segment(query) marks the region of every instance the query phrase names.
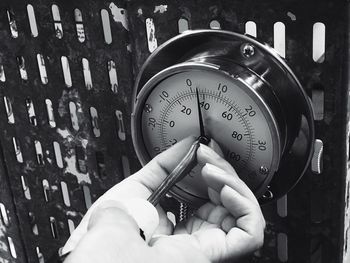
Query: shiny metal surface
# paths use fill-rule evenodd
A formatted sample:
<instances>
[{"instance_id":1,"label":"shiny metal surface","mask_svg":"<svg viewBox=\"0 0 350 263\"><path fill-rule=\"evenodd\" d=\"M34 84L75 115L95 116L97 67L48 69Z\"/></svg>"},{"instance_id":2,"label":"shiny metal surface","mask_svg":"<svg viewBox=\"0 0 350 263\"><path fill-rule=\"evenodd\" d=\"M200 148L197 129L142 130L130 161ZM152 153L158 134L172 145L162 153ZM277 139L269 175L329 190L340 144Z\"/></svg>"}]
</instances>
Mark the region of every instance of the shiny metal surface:
<instances>
[{"instance_id":1,"label":"shiny metal surface","mask_svg":"<svg viewBox=\"0 0 350 263\"><path fill-rule=\"evenodd\" d=\"M253 91L261 97L275 119L278 127L280 148L279 164L278 169L273 176L256 191L257 196L269 196L260 198L261 203L281 197L294 186L304 173L310 162L313 151L314 139L314 128L312 110L308 97L294 74L282 58L270 47L261 43L250 37L231 32L219 30L196 30L184 33L166 42L151 54L142 68L137 78L134 91L135 105L137 105L136 97L144 85L155 75L167 68L178 64L199 63L210 65L218 70L226 73L248 85ZM133 111L132 129L133 139L136 150L139 148L137 124L137 111L135 107ZM141 162L145 164L147 158L139 155ZM263 195L268 186L269 195Z\"/></svg>"}]
</instances>

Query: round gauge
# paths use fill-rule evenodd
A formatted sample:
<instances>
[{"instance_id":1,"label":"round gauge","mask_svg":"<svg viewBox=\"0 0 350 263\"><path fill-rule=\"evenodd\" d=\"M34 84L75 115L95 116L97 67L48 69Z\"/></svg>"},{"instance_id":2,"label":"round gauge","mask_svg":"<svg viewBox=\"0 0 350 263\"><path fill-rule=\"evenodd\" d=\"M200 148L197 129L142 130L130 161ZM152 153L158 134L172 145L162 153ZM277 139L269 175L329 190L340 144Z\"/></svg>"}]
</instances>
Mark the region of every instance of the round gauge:
<instances>
[{"instance_id":1,"label":"round gauge","mask_svg":"<svg viewBox=\"0 0 350 263\"><path fill-rule=\"evenodd\" d=\"M216 54L216 49L220 49L220 43L216 41L215 45L207 44L191 49L188 53L183 55L183 59L171 65L166 65L159 70L147 70L148 64L143 68L136 85L137 92L132 119L133 138L136 152L142 164L144 164L179 141L189 136L200 136L199 107L202 115L205 133L208 137L218 143L223 153L223 157L234 167L240 177L258 197L267 196L265 191L270 191L268 197L274 196L270 189L270 183L284 161L283 157L291 149L300 136L301 122L300 113L296 112L294 122L290 121L288 105L282 105L281 99L264 77L253 72L250 68L232 60L232 52L224 56ZM179 199L194 205L202 204L207 198L207 188L200 175L201 167L197 166L181 181L171 190L172 194ZM249 43L242 42L236 48L241 60L246 54L247 45L254 50L249 56L254 56L256 47ZM153 58L150 63L157 61L157 53ZM295 103L299 101L301 97L295 97ZM222 45L228 45L226 41L222 41ZM302 92L303 99L307 100Z\"/></svg>"}]
</instances>

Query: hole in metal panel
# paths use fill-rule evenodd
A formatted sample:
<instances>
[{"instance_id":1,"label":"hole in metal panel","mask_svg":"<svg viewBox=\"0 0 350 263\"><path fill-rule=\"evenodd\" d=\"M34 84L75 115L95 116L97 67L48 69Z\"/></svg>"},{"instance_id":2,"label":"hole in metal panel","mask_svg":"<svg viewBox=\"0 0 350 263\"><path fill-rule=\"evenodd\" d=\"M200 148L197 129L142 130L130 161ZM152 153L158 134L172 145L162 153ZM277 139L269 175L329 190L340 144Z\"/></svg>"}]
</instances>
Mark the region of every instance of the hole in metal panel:
<instances>
[{"instance_id":1,"label":"hole in metal panel","mask_svg":"<svg viewBox=\"0 0 350 263\"><path fill-rule=\"evenodd\" d=\"M72 82L70 68L68 58L66 56L62 56L61 58L61 62L63 74L64 79L66 87L70 87L72 86Z\"/></svg>"},{"instance_id":2,"label":"hole in metal panel","mask_svg":"<svg viewBox=\"0 0 350 263\"><path fill-rule=\"evenodd\" d=\"M77 108L75 103L71 101L70 103L69 101L69 106L71 121L73 129L77 131L79 130L79 125L77 113Z\"/></svg>"},{"instance_id":3,"label":"hole in metal panel","mask_svg":"<svg viewBox=\"0 0 350 263\"><path fill-rule=\"evenodd\" d=\"M0 65L0 80L1 82L5 82L6 80L5 72L4 69L3 65Z\"/></svg>"},{"instance_id":4,"label":"hole in metal panel","mask_svg":"<svg viewBox=\"0 0 350 263\"><path fill-rule=\"evenodd\" d=\"M17 255L14 243L11 237L8 236L7 238L10 250L11 255L13 258L17 258Z\"/></svg>"},{"instance_id":5,"label":"hole in metal panel","mask_svg":"<svg viewBox=\"0 0 350 263\"><path fill-rule=\"evenodd\" d=\"M289 11L288 10L287 15L292 21L296 21L296 15L293 13Z\"/></svg>"},{"instance_id":6,"label":"hole in metal panel","mask_svg":"<svg viewBox=\"0 0 350 263\"><path fill-rule=\"evenodd\" d=\"M74 15L76 24L76 29L78 41L82 43L85 41L85 34L83 22L82 14L80 10L76 8L74 11Z\"/></svg>"},{"instance_id":7,"label":"hole in metal panel","mask_svg":"<svg viewBox=\"0 0 350 263\"><path fill-rule=\"evenodd\" d=\"M87 209L89 209L91 207L92 203L90 191L89 187L87 185L83 185L83 191L85 203Z\"/></svg>"},{"instance_id":8,"label":"hole in metal panel","mask_svg":"<svg viewBox=\"0 0 350 263\"><path fill-rule=\"evenodd\" d=\"M68 228L71 235L75 229L75 225L73 221L74 220L69 219L67 220L68 224Z\"/></svg>"},{"instance_id":9,"label":"hole in metal panel","mask_svg":"<svg viewBox=\"0 0 350 263\"><path fill-rule=\"evenodd\" d=\"M59 8L56 4L53 4L52 7L52 15L54 23L54 26L55 34L58 39L62 39L63 35L63 29L61 21L60 13Z\"/></svg>"},{"instance_id":10,"label":"hole in metal panel","mask_svg":"<svg viewBox=\"0 0 350 263\"><path fill-rule=\"evenodd\" d=\"M88 90L92 89L93 86L92 81L91 73L90 69L89 62L86 58L83 58L82 61L83 72L85 85L87 89Z\"/></svg>"},{"instance_id":11,"label":"hole in metal panel","mask_svg":"<svg viewBox=\"0 0 350 263\"><path fill-rule=\"evenodd\" d=\"M220 22L216 20L212 20L210 23L210 25L209 25L211 29L221 29L221 27Z\"/></svg>"},{"instance_id":12,"label":"hole in metal panel","mask_svg":"<svg viewBox=\"0 0 350 263\"><path fill-rule=\"evenodd\" d=\"M17 24L16 24L14 12L11 10L7 10L7 16L9 24L10 32L11 32L11 36L14 38L18 38L18 31Z\"/></svg>"},{"instance_id":13,"label":"hole in metal panel","mask_svg":"<svg viewBox=\"0 0 350 263\"><path fill-rule=\"evenodd\" d=\"M350 239L349 234L350 228L349 226L346 230L344 244L345 255L347 253L348 249L348 242Z\"/></svg>"},{"instance_id":14,"label":"hole in metal panel","mask_svg":"<svg viewBox=\"0 0 350 263\"><path fill-rule=\"evenodd\" d=\"M25 63L25 60L23 56L20 56L15 59L17 59L17 63L19 70L20 76L23 81L27 81L28 80L28 76Z\"/></svg>"},{"instance_id":15,"label":"hole in metal panel","mask_svg":"<svg viewBox=\"0 0 350 263\"><path fill-rule=\"evenodd\" d=\"M79 172L86 174L87 172L86 160L86 156L84 148L80 146L76 146L75 150L76 154L77 167Z\"/></svg>"},{"instance_id":16,"label":"hole in metal panel","mask_svg":"<svg viewBox=\"0 0 350 263\"><path fill-rule=\"evenodd\" d=\"M106 9L102 9L101 12L101 17L103 30L105 43L107 44L111 44L112 42L112 35L110 21L109 14L107 10Z\"/></svg>"},{"instance_id":17,"label":"hole in metal panel","mask_svg":"<svg viewBox=\"0 0 350 263\"><path fill-rule=\"evenodd\" d=\"M70 198L68 189L67 184L63 181L61 181L61 188L64 204L68 207L70 207L71 203L70 202Z\"/></svg>"},{"instance_id":18,"label":"hole in metal panel","mask_svg":"<svg viewBox=\"0 0 350 263\"><path fill-rule=\"evenodd\" d=\"M37 54L37 60L39 71L40 76L42 84L47 84L48 82L48 78L46 69L45 62L44 58L42 54Z\"/></svg>"},{"instance_id":19,"label":"hole in metal panel","mask_svg":"<svg viewBox=\"0 0 350 263\"><path fill-rule=\"evenodd\" d=\"M107 176L105 166L105 161L103 153L99 151L96 151L96 155L97 169L98 173L100 177L100 178L105 179Z\"/></svg>"},{"instance_id":20,"label":"hole in metal panel","mask_svg":"<svg viewBox=\"0 0 350 263\"><path fill-rule=\"evenodd\" d=\"M13 140L13 144L16 157L16 158L19 163L23 163L23 156L21 150L21 148L19 142L17 138L13 137L12 140Z\"/></svg>"},{"instance_id":21,"label":"hole in metal panel","mask_svg":"<svg viewBox=\"0 0 350 263\"><path fill-rule=\"evenodd\" d=\"M131 173L130 172L130 166L128 157L124 155L123 154L121 158L122 162L122 165L124 178L129 177Z\"/></svg>"},{"instance_id":22,"label":"hole in metal panel","mask_svg":"<svg viewBox=\"0 0 350 263\"><path fill-rule=\"evenodd\" d=\"M34 107L33 101L29 98L26 98L25 103L26 101L26 105L29 121L33 126L37 126L37 121L35 112Z\"/></svg>"},{"instance_id":23,"label":"hole in metal panel","mask_svg":"<svg viewBox=\"0 0 350 263\"><path fill-rule=\"evenodd\" d=\"M325 40L326 32L326 28L324 23L318 22L313 25L313 42L312 55L314 62L320 63L324 62L325 58L325 44L326 38Z\"/></svg>"},{"instance_id":24,"label":"hole in metal panel","mask_svg":"<svg viewBox=\"0 0 350 263\"><path fill-rule=\"evenodd\" d=\"M30 4L28 4L27 7L27 11L28 17L31 33L31 34L33 37L37 37L38 35L38 29L35 14L33 6Z\"/></svg>"},{"instance_id":25,"label":"hole in metal panel","mask_svg":"<svg viewBox=\"0 0 350 263\"><path fill-rule=\"evenodd\" d=\"M55 156L57 166L60 168L63 168L63 162L60 146L58 142L54 141L53 144Z\"/></svg>"},{"instance_id":26,"label":"hole in metal panel","mask_svg":"<svg viewBox=\"0 0 350 263\"><path fill-rule=\"evenodd\" d=\"M114 93L117 93L118 89L118 79L117 74L116 65L114 61L108 61L108 65L109 77L111 88Z\"/></svg>"},{"instance_id":27,"label":"hole in metal panel","mask_svg":"<svg viewBox=\"0 0 350 263\"><path fill-rule=\"evenodd\" d=\"M117 120L118 132L118 136L120 140L125 141L126 137L126 133L123 119L123 115L121 111L117 110L116 109L115 113Z\"/></svg>"},{"instance_id":28,"label":"hole in metal panel","mask_svg":"<svg viewBox=\"0 0 350 263\"><path fill-rule=\"evenodd\" d=\"M56 127L56 124L54 114L52 102L50 99L45 99L46 109L47 110L48 122L51 128L52 126L52 128Z\"/></svg>"},{"instance_id":29,"label":"hole in metal panel","mask_svg":"<svg viewBox=\"0 0 350 263\"><path fill-rule=\"evenodd\" d=\"M350 181L347 182L346 193L346 208L349 208L350 200Z\"/></svg>"},{"instance_id":30,"label":"hole in metal panel","mask_svg":"<svg viewBox=\"0 0 350 263\"><path fill-rule=\"evenodd\" d=\"M29 220L31 227L32 233L37 236L38 235L39 235L37 223L36 225L35 220L36 222L35 216L33 212L29 212L28 214L29 218Z\"/></svg>"},{"instance_id":31,"label":"hole in metal panel","mask_svg":"<svg viewBox=\"0 0 350 263\"><path fill-rule=\"evenodd\" d=\"M12 104L9 98L5 96L4 95L4 100L5 108L7 115L9 125L10 124L14 124L15 122L12 106Z\"/></svg>"},{"instance_id":32,"label":"hole in metal panel","mask_svg":"<svg viewBox=\"0 0 350 263\"><path fill-rule=\"evenodd\" d=\"M31 200L31 195L30 190L28 186L25 178L23 177L25 176L21 176L22 190L23 188L24 195L27 200Z\"/></svg>"},{"instance_id":33,"label":"hole in metal panel","mask_svg":"<svg viewBox=\"0 0 350 263\"><path fill-rule=\"evenodd\" d=\"M57 225L56 220L55 218L50 216L49 221L50 219L50 223L51 233L53 238L56 239L58 238Z\"/></svg>"},{"instance_id":34,"label":"hole in metal panel","mask_svg":"<svg viewBox=\"0 0 350 263\"><path fill-rule=\"evenodd\" d=\"M36 252L38 259L38 263L45 263L44 257L42 253L41 252L39 247L36 247Z\"/></svg>"},{"instance_id":35,"label":"hole in metal panel","mask_svg":"<svg viewBox=\"0 0 350 263\"><path fill-rule=\"evenodd\" d=\"M278 233L277 238L277 253L278 259L282 262L287 262L288 260L288 236L284 233Z\"/></svg>"},{"instance_id":36,"label":"hole in metal panel","mask_svg":"<svg viewBox=\"0 0 350 263\"><path fill-rule=\"evenodd\" d=\"M90 114L92 126L94 135L96 136L94 137L100 137L101 131L100 133L99 123L98 114L96 108L92 107L90 107Z\"/></svg>"},{"instance_id":37,"label":"hole in metal panel","mask_svg":"<svg viewBox=\"0 0 350 263\"><path fill-rule=\"evenodd\" d=\"M155 26L152 18L147 18L146 21L146 28L147 38L148 48L151 53L158 47L157 39L155 35Z\"/></svg>"},{"instance_id":38,"label":"hole in metal panel","mask_svg":"<svg viewBox=\"0 0 350 263\"><path fill-rule=\"evenodd\" d=\"M188 30L189 28L189 24L188 20L184 18L180 18L178 21L178 32L181 33Z\"/></svg>"},{"instance_id":39,"label":"hole in metal panel","mask_svg":"<svg viewBox=\"0 0 350 263\"><path fill-rule=\"evenodd\" d=\"M166 214L168 219L169 219L175 227L176 224L176 215L175 217L174 213L168 211Z\"/></svg>"},{"instance_id":40,"label":"hole in metal panel","mask_svg":"<svg viewBox=\"0 0 350 263\"><path fill-rule=\"evenodd\" d=\"M284 195L284 196L277 200L277 213L280 217L284 218L287 217L288 213L288 202L287 195Z\"/></svg>"},{"instance_id":41,"label":"hole in metal panel","mask_svg":"<svg viewBox=\"0 0 350 263\"><path fill-rule=\"evenodd\" d=\"M247 21L245 24L245 34L252 35L250 36L257 37L257 30L256 23L252 21Z\"/></svg>"},{"instance_id":42,"label":"hole in metal panel","mask_svg":"<svg viewBox=\"0 0 350 263\"><path fill-rule=\"evenodd\" d=\"M274 48L281 57L285 58L286 47L285 32L285 25L281 22L276 22L274 25Z\"/></svg>"},{"instance_id":43,"label":"hole in metal panel","mask_svg":"<svg viewBox=\"0 0 350 263\"><path fill-rule=\"evenodd\" d=\"M48 180L44 179L45 180L42 180L43 191L45 200L47 202L49 201L50 191L50 186Z\"/></svg>"},{"instance_id":44,"label":"hole in metal panel","mask_svg":"<svg viewBox=\"0 0 350 263\"><path fill-rule=\"evenodd\" d=\"M324 118L324 93L322 85L318 85L312 88L312 100L314 116L315 120L323 120Z\"/></svg>"},{"instance_id":45,"label":"hole in metal panel","mask_svg":"<svg viewBox=\"0 0 350 263\"><path fill-rule=\"evenodd\" d=\"M42 147L40 141L36 140L34 142L36 154L38 164L40 165L44 165L44 157Z\"/></svg>"},{"instance_id":46,"label":"hole in metal panel","mask_svg":"<svg viewBox=\"0 0 350 263\"><path fill-rule=\"evenodd\" d=\"M0 203L0 212L3 224L6 226L9 226L9 220L6 208L4 204L2 203Z\"/></svg>"}]
</instances>

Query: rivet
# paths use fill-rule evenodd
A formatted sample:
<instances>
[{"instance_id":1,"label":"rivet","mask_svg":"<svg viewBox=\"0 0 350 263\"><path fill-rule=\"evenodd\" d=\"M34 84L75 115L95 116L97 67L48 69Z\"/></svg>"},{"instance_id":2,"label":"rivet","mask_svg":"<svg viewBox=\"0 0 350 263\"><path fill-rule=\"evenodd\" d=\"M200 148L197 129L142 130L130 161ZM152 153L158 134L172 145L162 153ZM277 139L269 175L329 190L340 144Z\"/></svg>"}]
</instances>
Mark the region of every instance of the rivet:
<instances>
[{"instance_id":1,"label":"rivet","mask_svg":"<svg viewBox=\"0 0 350 263\"><path fill-rule=\"evenodd\" d=\"M265 166L261 166L259 169L259 172L264 175L268 174L269 173L269 169Z\"/></svg>"},{"instance_id":2,"label":"rivet","mask_svg":"<svg viewBox=\"0 0 350 263\"><path fill-rule=\"evenodd\" d=\"M147 104L145 104L144 109L145 112L150 113L153 109L151 105Z\"/></svg>"}]
</instances>

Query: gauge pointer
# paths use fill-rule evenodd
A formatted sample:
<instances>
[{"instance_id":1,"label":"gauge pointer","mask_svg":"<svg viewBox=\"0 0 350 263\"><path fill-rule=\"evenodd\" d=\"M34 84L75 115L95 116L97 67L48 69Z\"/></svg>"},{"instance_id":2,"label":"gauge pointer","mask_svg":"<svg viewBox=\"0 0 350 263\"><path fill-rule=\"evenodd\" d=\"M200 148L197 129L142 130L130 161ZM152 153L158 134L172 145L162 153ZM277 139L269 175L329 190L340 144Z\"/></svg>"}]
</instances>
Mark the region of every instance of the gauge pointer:
<instances>
[{"instance_id":1,"label":"gauge pointer","mask_svg":"<svg viewBox=\"0 0 350 263\"><path fill-rule=\"evenodd\" d=\"M204 127L204 123L201 110L199 98L199 93L197 87L196 88L196 96L197 100L198 114L199 121L200 133L200 141L201 143L208 144L210 140L207 136L206 136Z\"/></svg>"}]
</instances>

